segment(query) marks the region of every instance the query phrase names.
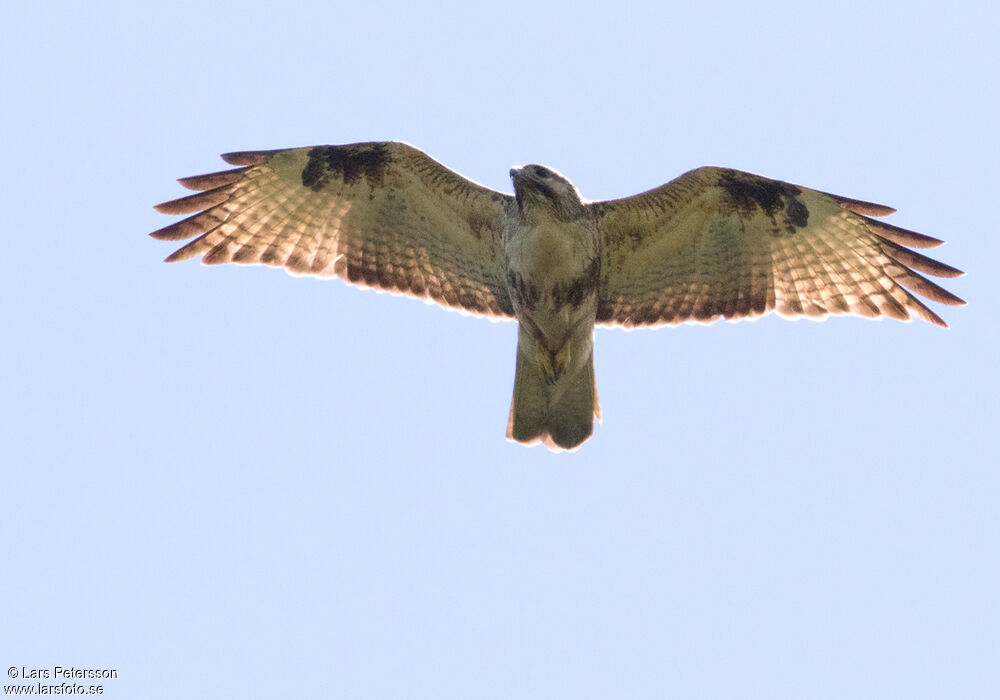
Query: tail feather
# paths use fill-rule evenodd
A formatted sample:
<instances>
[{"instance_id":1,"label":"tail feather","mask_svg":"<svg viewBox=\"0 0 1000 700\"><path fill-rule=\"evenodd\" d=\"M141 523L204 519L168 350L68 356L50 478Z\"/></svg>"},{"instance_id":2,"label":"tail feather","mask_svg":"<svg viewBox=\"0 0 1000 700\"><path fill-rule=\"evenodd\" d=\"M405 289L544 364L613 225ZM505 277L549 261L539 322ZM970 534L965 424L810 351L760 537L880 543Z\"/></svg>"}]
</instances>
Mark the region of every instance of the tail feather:
<instances>
[{"instance_id":1,"label":"tail feather","mask_svg":"<svg viewBox=\"0 0 1000 700\"><path fill-rule=\"evenodd\" d=\"M564 376L554 385L546 385L536 359L524 353L518 345L514 392L508 424L507 435L508 439L527 444L534 444L540 441L553 451L573 450L589 438L593 431L594 417L600 417L592 353L583 367L571 375Z\"/></svg>"}]
</instances>

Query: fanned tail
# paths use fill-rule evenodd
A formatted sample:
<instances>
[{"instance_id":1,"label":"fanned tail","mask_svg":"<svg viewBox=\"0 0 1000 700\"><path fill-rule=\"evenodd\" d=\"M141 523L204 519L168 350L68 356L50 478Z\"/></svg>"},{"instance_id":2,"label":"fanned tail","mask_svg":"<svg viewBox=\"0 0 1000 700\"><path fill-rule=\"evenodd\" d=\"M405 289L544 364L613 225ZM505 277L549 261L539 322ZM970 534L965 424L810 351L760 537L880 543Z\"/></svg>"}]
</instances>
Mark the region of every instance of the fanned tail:
<instances>
[{"instance_id":1,"label":"fanned tail","mask_svg":"<svg viewBox=\"0 0 1000 700\"><path fill-rule=\"evenodd\" d=\"M552 451L574 450L591 436L595 417L600 418L592 351L585 364L571 375L563 376L554 386L546 383L536 357L524 352L519 341L513 396L507 431L507 439L530 445L541 442Z\"/></svg>"}]
</instances>

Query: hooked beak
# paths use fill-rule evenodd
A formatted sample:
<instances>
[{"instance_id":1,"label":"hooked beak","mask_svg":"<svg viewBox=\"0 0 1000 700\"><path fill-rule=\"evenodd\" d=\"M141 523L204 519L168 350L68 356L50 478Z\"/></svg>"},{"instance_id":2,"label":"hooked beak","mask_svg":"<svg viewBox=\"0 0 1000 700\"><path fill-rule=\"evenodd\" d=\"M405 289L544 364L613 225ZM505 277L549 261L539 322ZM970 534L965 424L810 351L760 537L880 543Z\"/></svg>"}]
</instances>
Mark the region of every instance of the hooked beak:
<instances>
[{"instance_id":1,"label":"hooked beak","mask_svg":"<svg viewBox=\"0 0 1000 700\"><path fill-rule=\"evenodd\" d=\"M523 167L514 167L510 169L509 174L512 180L516 180L520 175L523 170Z\"/></svg>"}]
</instances>

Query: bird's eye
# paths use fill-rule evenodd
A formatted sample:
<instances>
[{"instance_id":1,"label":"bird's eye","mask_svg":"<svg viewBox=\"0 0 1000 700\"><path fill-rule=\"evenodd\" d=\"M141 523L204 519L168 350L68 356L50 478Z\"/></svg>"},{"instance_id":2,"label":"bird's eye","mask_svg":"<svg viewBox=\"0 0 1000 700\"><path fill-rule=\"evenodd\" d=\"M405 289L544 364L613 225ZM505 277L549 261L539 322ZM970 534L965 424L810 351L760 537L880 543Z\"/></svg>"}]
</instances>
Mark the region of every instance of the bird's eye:
<instances>
[{"instance_id":1,"label":"bird's eye","mask_svg":"<svg viewBox=\"0 0 1000 700\"><path fill-rule=\"evenodd\" d=\"M541 178L546 179L551 176L551 172L547 169L543 167L536 167L536 175Z\"/></svg>"}]
</instances>

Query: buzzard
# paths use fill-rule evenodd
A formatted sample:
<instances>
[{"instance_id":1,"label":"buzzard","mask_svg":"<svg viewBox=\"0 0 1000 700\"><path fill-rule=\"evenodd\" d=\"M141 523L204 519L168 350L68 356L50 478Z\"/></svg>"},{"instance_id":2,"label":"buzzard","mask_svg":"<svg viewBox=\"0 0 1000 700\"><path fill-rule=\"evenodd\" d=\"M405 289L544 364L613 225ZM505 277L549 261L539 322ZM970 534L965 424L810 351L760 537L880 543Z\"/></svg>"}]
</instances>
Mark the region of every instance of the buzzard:
<instances>
[{"instance_id":1,"label":"buzzard","mask_svg":"<svg viewBox=\"0 0 1000 700\"><path fill-rule=\"evenodd\" d=\"M918 273L954 278L963 272L911 250L939 245L942 241L875 220L895 210L731 169L708 167L695 169L658 188L623 199L586 201L567 178L550 168L534 164L510 170L514 195L495 191L460 176L412 146L394 141L225 154L221 158L238 168L178 180L199 193L155 206L161 213L193 215L150 234L160 240L194 239L166 258L168 263L200 256L203 263L263 264L285 268L293 274L340 278L348 283L417 297L472 314L519 321L515 379L506 437L529 445L540 441L552 450L574 450L592 434L594 418L600 416L593 361L594 324L629 328L752 318L774 311L786 317L850 314L908 320L914 315L944 328L947 324L914 294L948 305L965 302Z\"/></svg>"}]
</instances>

